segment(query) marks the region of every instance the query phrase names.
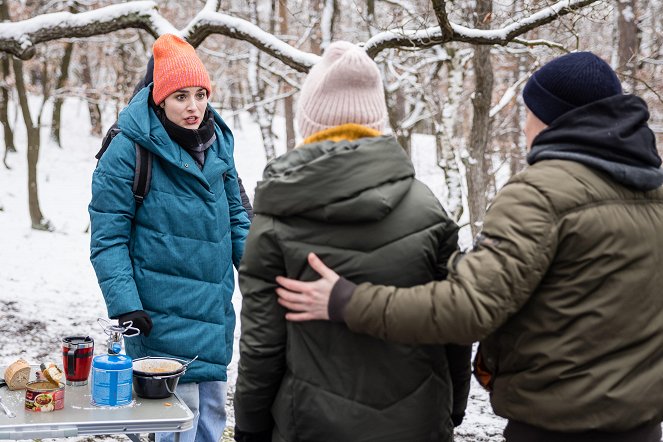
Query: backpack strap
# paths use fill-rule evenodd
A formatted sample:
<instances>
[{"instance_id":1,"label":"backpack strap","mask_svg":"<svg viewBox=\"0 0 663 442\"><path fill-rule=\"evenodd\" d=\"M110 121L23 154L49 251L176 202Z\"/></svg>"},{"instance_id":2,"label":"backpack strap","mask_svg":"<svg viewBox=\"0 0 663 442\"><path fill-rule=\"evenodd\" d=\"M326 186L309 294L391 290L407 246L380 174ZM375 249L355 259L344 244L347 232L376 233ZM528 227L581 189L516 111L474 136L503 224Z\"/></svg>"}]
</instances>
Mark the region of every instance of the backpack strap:
<instances>
[{"instance_id":1,"label":"backpack strap","mask_svg":"<svg viewBox=\"0 0 663 442\"><path fill-rule=\"evenodd\" d=\"M134 142L136 154L136 165L133 185L132 189L137 209L141 206L145 197L149 191L150 187L152 167L152 153L137 143Z\"/></svg>"},{"instance_id":2,"label":"backpack strap","mask_svg":"<svg viewBox=\"0 0 663 442\"><path fill-rule=\"evenodd\" d=\"M108 148L112 140L115 136L121 132L121 131L116 121L110 128L109 128L104 137L102 141L102 145L100 151L94 156L98 161Z\"/></svg>"}]
</instances>

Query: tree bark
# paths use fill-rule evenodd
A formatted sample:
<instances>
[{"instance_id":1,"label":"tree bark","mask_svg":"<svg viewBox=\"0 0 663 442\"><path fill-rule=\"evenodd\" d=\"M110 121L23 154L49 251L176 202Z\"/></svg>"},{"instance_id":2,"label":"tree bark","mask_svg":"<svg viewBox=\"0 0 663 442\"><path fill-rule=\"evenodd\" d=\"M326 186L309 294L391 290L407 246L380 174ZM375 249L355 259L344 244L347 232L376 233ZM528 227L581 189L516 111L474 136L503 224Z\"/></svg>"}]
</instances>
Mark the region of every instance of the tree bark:
<instances>
[{"instance_id":1,"label":"tree bark","mask_svg":"<svg viewBox=\"0 0 663 442\"><path fill-rule=\"evenodd\" d=\"M462 202L462 189L461 185L462 175L460 172L453 147L449 142L450 137L445 136L443 125L436 123L435 135L437 163L444 171L445 183L447 187L447 200L445 206L449 213L449 215L455 222L459 222L464 210Z\"/></svg>"},{"instance_id":2,"label":"tree bark","mask_svg":"<svg viewBox=\"0 0 663 442\"><path fill-rule=\"evenodd\" d=\"M52 230L50 223L44 218L40 208L38 193L37 166L40 148L40 127L33 122L30 112L25 84L23 78L22 62L13 57L13 67L15 76L16 88L23 118L26 126L27 134L28 185L28 194L29 210L32 228L38 230Z\"/></svg>"},{"instance_id":3,"label":"tree bark","mask_svg":"<svg viewBox=\"0 0 663 442\"><path fill-rule=\"evenodd\" d=\"M260 128L267 162L276 157L274 136L272 128L273 114L269 112L270 109L263 103L265 95L265 86L260 77L260 60L261 52L255 47L249 48L249 62L247 67L248 73L248 83L251 95L255 106L254 117ZM250 5L251 9L250 15L252 20L256 26L260 26L260 22L257 10L257 1L253 0Z\"/></svg>"},{"instance_id":4,"label":"tree bark","mask_svg":"<svg viewBox=\"0 0 663 442\"><path fill-rule=\"evenodd\" d=\"M467 57L454 50L452 58L446 64L447 89L438 94L440 122L436 127L437 163L444 171L445 183L447 187L447 199L444 205L455 222L459 222L464 211L463 198L463 188L464 178L460 170L459 157L458 153L466 150L465 138L459 135L462 125L458 121L463 119L461 103L463 99Z\"/></svg>"},{"instance_id":5,"label":"tree bark","mask_svg":"<svg viewBox=\"0 0 663 442\"><path fill-rule=\"evenodd\" d=\"M636 16L637 12L636 5L636 0L620 0L616 2L618 16L617 20L618 28L618 71L622 74L625 91L629 93L634 93L637 82L637 60L639 52L638 31Z\"/></svg>"},{"instance_id":6,"label":"tree bark","mask_svg":"<svg viewBox=\"0 0 663 442\"><path fill-rule=\"evenodd\" d=\"M84 45L81 57L81 69L82 79L87 91L86 92L90 121L90 133L95 136L102 137L102 128L101 111L99 105L99 94L93 86L92 80L92 76L86 51L88 49L87 45Z\"/></svg>"},{"instance_id":7,"label":"tree bark","mask_svg":"<svg viewBox=\"0 0 663 442\"><path fill-rule=\"evenodd\" d=\"M387 115L388 123L394 135L401 146L406 152L409 158L411 154L411 132L403 130L400 123L405 119L405 114L404 110L405 106L405 100L403 96L403 92L400 88L389 94L385 89L385 96L387 107Z\"/></svg>"},{"instance_id":8,"label":"tree bark","mask_svg":"<svg viewBox=\"0 0 663 442\"><path fill-rule=\"evenodd\" d=\"M490 52L491 47L483 45L474 47L473 68L474 66L475 88L474 96L472 100L473 110L473 117L469 145L469 157L466 161L467 171L468 199L470 222L473 237L480 231L487 206L487 191L489 180L487 175L489 160L487 153L489 140L491 132L491 119L489 115L493 86L493 71ZM475 12L475 24L479 29L488 29L492 12L492 0L477 0Z\"/></svg>"},{"instance_id":9,"label":"tree bark","mask_svg":"<svg viewBox=\"0 0 663 442\"><path fill-rule=\"evenodd\" d=\"M309 42L310 52L314 54L320 55L322 51L321 52L321 48L322 36L318 25L310 34ZM324 0L311 0L311 8L313 12L313 16L311 19L317 15L319 19L321 16L322 10L324 6Z\"/></svg>"},{"instance_id":10,"label":"tree bark","mask_svg":"<svg viewBox=\"0 0 663 442\"><path fill-rule=\"evenodd\" d=\"M5 157L7 152L17 152L14 143L14 135L9 120L8 108L9 104L10 96L8 88L6 85L10 71L9 64L9 59L10 55L4 54L0 61L0 67L3 85L0 89L0 123L2 124L4 133L5 153Z\"/></svg>"},{"instance_id":11,"label":"tree bark","mask_svg":"<svg viewBox=\"0 0 663 442\"><path fill-rule=\"evenodd\" d=\"M286 135L286 147L287 151L294 149L296 141L294 126L294 100L292 95L285 97L284 102L284 112ZM279 0L280 34L285 37L288 33L287 0ZM283 92L286 93L292 90L291 86L284 82L283 85Z\"/></svg>"},{"instance_id":12,"label":"tree bark","mask_svg":"<svg viewBox=\"0 0 663 442\"><path fill-rule=\"evenodd\" d=\"M7 153L16 151L14 144L14 137L12 129L9 122L8 109L9 101L10 97L9 90L7 86L7 79L10 74L10 63L8 54L2 54L0 57L0 74L2 77L2 82L3 86L0 89L0 122L3 126L5 146L5 152L3 162L7 168L9 168L6 161ZM0 0L0 21L10 20L7 2L2 0Z\"/></svg>"},{"instance_id":13,"label":"tree bark","mask_svg":"<svg viewBox=\"0 0 663 442\"><path fill-rule=\"evenodd\" d=\"M61 127L61 110L64 100L61 96L56 96L53 106L53 110L51 128L51 137L60 148L62 148L60 129ZM55 93L65 87L68 79L69 68L73 51L73 43L65 43L64 52L60 68L60 74L57 81Z\"/></svg>"}]
</instances>

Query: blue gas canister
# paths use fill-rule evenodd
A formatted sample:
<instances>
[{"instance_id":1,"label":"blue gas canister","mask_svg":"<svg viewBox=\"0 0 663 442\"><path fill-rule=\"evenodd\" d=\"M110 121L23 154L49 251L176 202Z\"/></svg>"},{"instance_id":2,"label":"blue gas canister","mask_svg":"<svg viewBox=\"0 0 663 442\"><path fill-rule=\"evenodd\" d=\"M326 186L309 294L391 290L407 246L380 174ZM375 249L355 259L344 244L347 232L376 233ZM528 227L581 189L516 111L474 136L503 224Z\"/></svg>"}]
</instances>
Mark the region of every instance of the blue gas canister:
<instances>
[{"instance_id":1,"label":"blue gas canister","mask_svg":"<svg viewBox=\"0 0 663 442\"><path fill-rule=\"evenodd\" d=\"M104 327L104 331L109 337L107 344L107 354L94 357L92 364L91 381L92 403L98 406L118 406L127 405L132 402L132 359L125 354L121 354L123 347L123 338L137 335L140 331L130 326L126 327L114 325L100 318L99 323Z\"/></svg>"},{"instance_id":2,"label":"blue gas canister","mask_svg":"<svg viewBox=\"0 0 663 442\"><path fill-rule=\"evenodd\" d=\"M94 405L101 406L118 406L130 404L132 400L132 359L125 355L108 355L95 356L92 366L92 401Z\"/></svg>"}]
</instances>

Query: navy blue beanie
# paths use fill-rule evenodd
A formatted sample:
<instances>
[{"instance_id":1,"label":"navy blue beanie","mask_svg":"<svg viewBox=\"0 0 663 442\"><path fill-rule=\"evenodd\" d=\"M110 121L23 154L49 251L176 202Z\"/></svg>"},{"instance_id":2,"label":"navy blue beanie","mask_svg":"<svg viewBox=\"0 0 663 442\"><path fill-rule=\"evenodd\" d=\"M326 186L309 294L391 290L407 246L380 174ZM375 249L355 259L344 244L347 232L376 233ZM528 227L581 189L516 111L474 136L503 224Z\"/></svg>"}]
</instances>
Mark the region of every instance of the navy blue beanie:
<instances>
[{"instance_id":1,"label":"navy blue beanie","mask_svg":"<svg viewBox=\"0 0 663 442\"><path fill-rule=\"evenodd\" d=\"M565 55L552 60L535 72L526 84L523 90L523 98L526 105L542 122L548 125L562 115L571 110L602 99L622 93L621 83L612 68L602 59L590 52L577 52Z\"/></svg>"}]
</instances>

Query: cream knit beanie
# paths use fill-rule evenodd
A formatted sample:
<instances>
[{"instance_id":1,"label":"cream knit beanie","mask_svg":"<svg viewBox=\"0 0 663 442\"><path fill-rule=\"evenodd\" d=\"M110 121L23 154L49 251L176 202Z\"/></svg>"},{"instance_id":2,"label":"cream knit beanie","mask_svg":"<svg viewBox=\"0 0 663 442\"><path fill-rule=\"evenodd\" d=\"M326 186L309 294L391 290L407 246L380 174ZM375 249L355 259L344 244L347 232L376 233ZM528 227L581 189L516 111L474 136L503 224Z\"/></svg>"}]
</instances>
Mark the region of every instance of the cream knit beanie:
<instances>
[{"instance_id":1,"label":"cream knit beanie","mask_svg":"<svg viewBox=\"0 0 663 442\"><path fill-rule=\"evenodd\" d=\"M379 69L375 63L364 50L351 43L344 41L337 41L328 46L321 60L311 68L303 84L298 102L297 122L301 135L306 138L315 133L332 127L348 123L360 124L379 131L383 130L387 114L383 85Z\"/></svg>"}]
</instances>

